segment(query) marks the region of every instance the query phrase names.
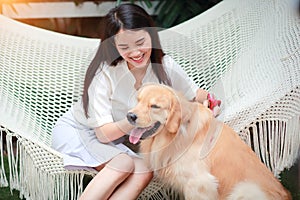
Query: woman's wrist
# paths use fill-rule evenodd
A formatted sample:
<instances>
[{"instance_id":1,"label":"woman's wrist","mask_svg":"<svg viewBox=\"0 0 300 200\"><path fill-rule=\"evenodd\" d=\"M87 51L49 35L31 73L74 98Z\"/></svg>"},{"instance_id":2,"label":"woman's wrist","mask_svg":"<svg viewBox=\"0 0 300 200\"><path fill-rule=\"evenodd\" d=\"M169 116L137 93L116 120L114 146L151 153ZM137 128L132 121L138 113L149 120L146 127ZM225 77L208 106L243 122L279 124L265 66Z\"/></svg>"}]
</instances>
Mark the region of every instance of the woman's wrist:
<instances>
[{"instance_id":1,"label":"woman's wrist","mask_svg":"<svg viewBox=\"0 0 300 200\"><path fill-rule=\"evenodd\" d=\"M134 127L135 126L131 125L127 119L126 117L125 119L115 122L118 128L124 133L125 133L125 134L130 132Z\"/></svg>"},{"instance_id":2,"label":"woman's wrist","mask_svg":"<svg viewBox=\"0 0 300 200\"><path fill-rule=\"evenodd\" d=\"M106 143L114 141L119 138L130 132L134 127L128 122L126 118L125 119L115 122L109 123L99 127L95 128L96 135L99 141L103 143Z\"/></svg>"}]
</instances>

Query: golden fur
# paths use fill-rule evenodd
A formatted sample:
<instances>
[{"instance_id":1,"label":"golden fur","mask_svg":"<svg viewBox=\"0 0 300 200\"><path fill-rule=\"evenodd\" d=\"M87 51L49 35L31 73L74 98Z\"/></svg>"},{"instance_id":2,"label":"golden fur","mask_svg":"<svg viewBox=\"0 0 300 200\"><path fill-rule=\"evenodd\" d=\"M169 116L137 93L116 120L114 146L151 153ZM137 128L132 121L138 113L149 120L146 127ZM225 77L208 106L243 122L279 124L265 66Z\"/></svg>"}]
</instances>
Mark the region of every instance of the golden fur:
<instances>
[{"instance_id":1,"label":"golden fur","mask_svg":"<svg viewBox=\"0 0 300 200\"><path fill-rule=\"evenodd\" d=\"M222 123L223 127L216 143L205 158L199 158L200 150L210 125L214 119L210 110L199 103L189 101L169 87L156 84L151 84L141 88L138 94L138 103L130 112L137 116L136 123L136 127L147 127L159 120L161 123L160 128L151 136L141 141L140 146L140 151L146 162L163 182L170 185L183 193L186 199L251 199L286 200L291 198L289 193L273 175L269 169L263 164L249 146L244 143L233 129Z\"/></svg>"}]
</instances>

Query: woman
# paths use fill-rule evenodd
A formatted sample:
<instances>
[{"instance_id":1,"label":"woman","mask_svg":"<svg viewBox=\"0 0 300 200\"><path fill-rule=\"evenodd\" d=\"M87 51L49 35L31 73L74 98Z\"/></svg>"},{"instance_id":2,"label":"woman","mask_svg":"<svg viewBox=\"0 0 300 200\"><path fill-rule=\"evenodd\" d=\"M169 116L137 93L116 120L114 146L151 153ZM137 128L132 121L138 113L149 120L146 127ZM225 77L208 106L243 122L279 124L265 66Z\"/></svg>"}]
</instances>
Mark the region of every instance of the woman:
<instances>
[{"instance_id":1,"label":"woman","mask_svg":"<svg viewBox=\"0 0 300 200\"><path fill-rule=\"evenodd\" d=\"M81 199L102 199L136 199L152 178L152 173L147 168L140 157L123 144L124 138L134 127L126 120L126 112L136 104L136 92L143 83L150 82L155 82L168 85L183 92L187 98L203 102L207 97L207 92L198 88L174 60L162 51L157 31L152 18L139 6L132 4L123 4L109 11L105 18L105 35L86 73L82 98L69 109L58 121L53 130L53 138L52 147L63 154L65 168L82 168L86 167L95 169L99 172L92 180L82 194Z\"/></svg>"}]
</instances>

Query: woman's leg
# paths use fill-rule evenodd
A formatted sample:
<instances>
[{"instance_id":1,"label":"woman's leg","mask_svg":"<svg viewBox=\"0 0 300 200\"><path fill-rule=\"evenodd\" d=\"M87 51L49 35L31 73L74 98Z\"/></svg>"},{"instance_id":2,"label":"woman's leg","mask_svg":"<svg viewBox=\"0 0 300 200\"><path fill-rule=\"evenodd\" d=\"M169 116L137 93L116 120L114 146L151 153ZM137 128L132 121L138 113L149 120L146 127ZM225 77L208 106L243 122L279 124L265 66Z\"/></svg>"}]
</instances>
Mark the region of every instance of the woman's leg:
<instances>
[{"instance_id":1,"label":"woman's leg","mask_svg":"<svg viewBox=\"0 0 300 200\"><path fill-rule=\"evenodd\" d=\"M134 169L133 173L129 176L127 178L113 193L109 199L112 200L122 200L126 199L131 200L135 200L143 190L149 183L153 177L153 173L148 169L142 159L137 158L133 158L134 164Z\"/></svg>"},{"instance_id":2,"label":"woman's leg","mask_svg":"<svg viewBox=\"0 0 300 200\"><path fill-rule=\"evenodd\" d=\"M135 164L133 161L132 157L131 157L126 154L119 154L107 163L103 169L93 178L85 189L83 193L80 198L80 200L104 200L109 198L117 187L134 171ZM123 198L124 200L124 195Z\"/></svg>"}]
</instances>

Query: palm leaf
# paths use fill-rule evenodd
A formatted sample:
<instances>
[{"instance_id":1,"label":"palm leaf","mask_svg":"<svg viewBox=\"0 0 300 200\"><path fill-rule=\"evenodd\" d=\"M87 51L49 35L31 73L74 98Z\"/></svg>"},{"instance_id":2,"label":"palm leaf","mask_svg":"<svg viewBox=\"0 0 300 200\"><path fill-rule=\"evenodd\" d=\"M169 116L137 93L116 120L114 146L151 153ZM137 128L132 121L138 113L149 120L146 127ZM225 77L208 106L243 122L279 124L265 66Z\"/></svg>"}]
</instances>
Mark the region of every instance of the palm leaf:
<instances>
[{"instance_id":1,"label":"palm leaf","mask_svg":"<svg viewBox=\"0 0 300 200\"><path fill-rule=\"evenodd\" d=\"M201 13L217 3L221 1L222 0L159 0L158 4L154 7L154 8L154 12L158 14L157 15L155 19L157 25L166 28L176 25L193 17ZM153 5L150 0L139 0L140 2L145 3L148 8L149 8L153 7ZM117 0L117 5L119 5L122 1L123 0ZM134 0L129 1L134 2Z\"/></svg>"},{"instance_id":2,"label":"palm leaf","mask_svg":"<svg viewBox=\"0 0 300 200\"><path fill-rule=\"evenodd\" d=\"M144 3L148 8L151 8L153 6L151 1L149 0L139 0L140 3Z\"/></svg>"}]
</instances>

